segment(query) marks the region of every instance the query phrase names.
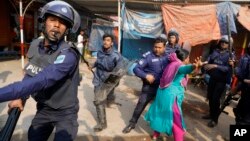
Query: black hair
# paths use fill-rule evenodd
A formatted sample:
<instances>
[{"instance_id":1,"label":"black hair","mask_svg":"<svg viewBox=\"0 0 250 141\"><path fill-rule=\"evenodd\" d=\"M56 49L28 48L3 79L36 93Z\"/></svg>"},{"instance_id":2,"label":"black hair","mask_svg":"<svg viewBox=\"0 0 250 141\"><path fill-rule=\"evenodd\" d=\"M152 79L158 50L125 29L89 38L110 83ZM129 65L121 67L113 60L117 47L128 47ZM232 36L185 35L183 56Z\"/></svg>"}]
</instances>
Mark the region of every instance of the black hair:
<instances>
[{"instance_id":1,"label":"black hair","mask_svg":"<svg viewBox=\"0 0 250 141\"><path fill-rule=\"evenodd\" d=\"M81 31L85 32L87 30L83 29L80 29L80 33Z\"/></svg>"},{"instance_id":2,"label":"black hair","mask_svg":"<svg viewBox=\"0 0 250 141\"><path fill-rule=\"evenodd\" d=\"M113 35L105 33L103 36L103 40L108 37L111 38L112 42L114 39Z\"/></svg>"},{"instance_id":3,"label":"black hair","mask_svg":"<svg viewBox=\"0 0 250 141\"><path fill-rule=\"evenodd\" d=\"M183 61L188 57L189 53L190 52L185 49L181 48L182 49L177 49L175 52L177 56L177 58L181 60L182 61Z\"/></svg>"},{"instance_id":4,"label":"black hair","mask_svg":"<svg viewBox=\"0 0 250 141\"><path fill-rule=\"evenodd\" d=\"M166 39L162 37L157 37L159 38L156 38L154 43L163 43L165 47L167 40Z\"/></svg>"}]
</instances>

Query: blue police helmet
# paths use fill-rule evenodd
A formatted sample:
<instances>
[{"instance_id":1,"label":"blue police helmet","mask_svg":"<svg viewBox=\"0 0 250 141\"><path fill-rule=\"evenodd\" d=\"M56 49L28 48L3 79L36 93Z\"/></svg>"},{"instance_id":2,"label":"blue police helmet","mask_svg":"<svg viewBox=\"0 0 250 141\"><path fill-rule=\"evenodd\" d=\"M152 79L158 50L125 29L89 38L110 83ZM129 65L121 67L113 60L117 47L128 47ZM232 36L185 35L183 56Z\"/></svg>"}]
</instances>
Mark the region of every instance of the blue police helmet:
<instances>
[{"instance_id":1,"label":"blue police helmet","mask_svg":"<svg viewBox=\"0 0 250 141\"><path fill-rule=\"evenodd\" d=\"M160 34L160 36L159 37L164 39L167 40L167 36L164 34Z\"/></svg>"},{"instance_id":2,"label":"blue police helmet","mask_svg":"<svg viewBox=\"0 0 250 141\"><path fill-rule=\"evenodd\" d=\"M66 22L68 27L72 29L72 32L76 32L80 26L80 17L79 15L73 7L67 3L63 1L53 1L48 3L43 7L42 7L40 15L38 20L40 21L38 22L43 22L48 14L53 15L60 18Z\"/></svg>"},{"instance_id":3,"label":"blue police helmet","mask_svg":"<svg viewBox=\"0 0 250 141\"><path fill-rule=\"evenodd\" d=\"M229 40L228 35L223 35L219 41L222 42L227 42L228 44ZM231 40L231 43L233 43L233 39L231 38L230 42Z\"/></svg>"},{"instance_id":4,"label":"blue police helmet","mask_svg":"<svg viewBox=\"0 0 250 141\"><path fill-rule=\"evenodd\" d=\"M179 35L178 31L174 28L171 28L168 32L168 37L173 36L177 37L176 38L176 43L178 43L179 39Z\"/></svg>"}]
</instances>

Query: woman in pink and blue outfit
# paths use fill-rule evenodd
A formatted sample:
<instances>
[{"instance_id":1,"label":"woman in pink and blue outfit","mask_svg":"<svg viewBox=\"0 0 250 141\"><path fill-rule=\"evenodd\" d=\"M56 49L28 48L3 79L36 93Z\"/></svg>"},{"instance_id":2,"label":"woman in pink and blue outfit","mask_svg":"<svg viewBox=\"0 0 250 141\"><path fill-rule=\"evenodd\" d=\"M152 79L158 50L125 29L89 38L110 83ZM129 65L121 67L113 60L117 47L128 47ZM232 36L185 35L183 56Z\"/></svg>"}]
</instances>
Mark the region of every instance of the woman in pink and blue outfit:
<instances>
[{"instance_id":1,"label":"woman in pink and blue outfit","mask_svg":"<svg viewBox=\"0 0 250 141\"><path fill-rule=\"evenodd\" d=\"M179 49L174 53L170 54L169 59L170 62L165 69L161 79L159 88L158 88L156 97L145 116L145 120L149 122L151 127L154 131L153 140L155 140L159 137L160 133L165 133L168 135L173 135L175 141L183 141L185 130L186 129L185 124L183 118L182 110L181 106L184 99L184 90L187 83L187 79L186 75L192 72L196 68L202 65L200 58L197 59L195 64L193 66L192 64L186 65L189 61L188 54L189 56L189 52L183 49Z\"/></svg>"}]
</instances>

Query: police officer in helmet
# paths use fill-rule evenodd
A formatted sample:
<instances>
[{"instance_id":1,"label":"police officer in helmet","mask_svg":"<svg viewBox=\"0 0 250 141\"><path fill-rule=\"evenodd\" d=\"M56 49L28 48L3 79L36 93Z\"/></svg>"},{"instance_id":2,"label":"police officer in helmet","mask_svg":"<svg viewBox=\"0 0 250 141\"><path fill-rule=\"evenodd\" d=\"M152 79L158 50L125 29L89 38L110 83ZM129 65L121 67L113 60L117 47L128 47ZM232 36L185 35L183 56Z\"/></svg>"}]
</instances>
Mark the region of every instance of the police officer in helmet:
<instances>
[{"instance_id":1,"label":"police officer in helmet","mask_svg":"<svg viewBox=\"0 0 250 141\"><path fill-rule=\"evenodd\" d=\"M178 44L179 40L179 35L178 31L174 28L171 28L168 32L167 39L168 37L168 41L166 45L166 51L168 54L173 53L178 49L179 49L182 47Z\"/></svg>"},{"instance_id":2,"label":"police officer in helmet","mask_svg":"<svg viewBox=\"0 0 250 141\"><path fill-rule=\"evenodd\" d=\"M235 119L237 125L250 125L250 112L249 108L250 104L250 66L250 42L245 50L245 55L241 57L241 58L238 65L235 70L236 75L239 81L238 89L236 90L241 91L241 98L238 103L237 107L234 109Z\"/></svg>"},{"instance_id":3,"label":"police officer in helmet","mask_svg":"<svg viewBox=\"0 0 250 141\"><path fill-rule=\"evenodd\" d=\"M80 22L78 13L68 4L62 1L53 1L46 4L42 9L39 19L43 26L43 33L45 37L44 39L36 39L31 44L27 56L29 61L25 68L26 74L22 81L16 82L13 83L0 89L0 102L12 100L9 104L9 108L17 107L21 110L23 110L23 106L21 100L15 100L17 99L26 97L30 95L37 101L37 111L28 132L28 141L47 141L55 127L55 134L54 141L72 141L75 139L78 130L77 115L79 108L79 104L77 96L77 89L79 81L79 69L78 71L79 54L75 49L70 46L63 40L65 35L70 31L74 32L79 28Z\"/></svg>"},{"instance_id":4,"label":"police officer in helmet","mask_svg":"<svg viewBox=\"0 0 250 141\"><path fill-rule=\"evenodd\" d=\"M212 128L216 126L218 123L219 116L220 112L220 99L226 87L226 85L231 77L232 68L234 57L235 59L234 54L230 54L229 47L229 39L227 35L223 35L219 41L219 48L214 50L212 54L210 54L206 63L207 63L204 67L204 68L208 73L210 76L207 92L209 103L209 113L201 118L204 118L202 119L210 120L207 125L207 126ZM231 40L230 38L231 42L232 44L232 38Z\"/></svg>"}]
</instances>

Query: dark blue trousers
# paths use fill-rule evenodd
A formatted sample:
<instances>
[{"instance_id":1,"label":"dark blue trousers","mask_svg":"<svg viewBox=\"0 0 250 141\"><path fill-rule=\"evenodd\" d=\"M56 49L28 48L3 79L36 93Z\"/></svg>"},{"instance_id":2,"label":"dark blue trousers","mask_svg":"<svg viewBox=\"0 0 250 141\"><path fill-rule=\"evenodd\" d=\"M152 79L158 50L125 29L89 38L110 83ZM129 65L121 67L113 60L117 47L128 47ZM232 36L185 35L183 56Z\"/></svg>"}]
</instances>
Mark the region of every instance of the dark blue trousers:
<instances>
[{"instance_id":1,"label":"dark blue trousers","mask_svg":"<svg viewBox=\"0 0 250 141\"><path fill-rule=\"evenodd\" d=\"M62 110L57 110L38 104L37 105L37 112L32 122L28 132L28 140L31 141L47 141L50 135L54 129L55 127L55 134L54 141L73 141L76 137L78 129L77 115L79 108L78 104L75 106L71 108Z\"/></svg>"},{"instance_id":2,"label":"dark blue trousers","mask_svg":"<svg viewBox=\"0 0 250 141\"><path fill-rule=\"evenodd\" d=\"M250 125L250 109L249 111L250 104L250 87L244 87L241 92L241 97L236 108L234 110L235 115L236 119L234 120L236 120L236 124Z\"/></svg>"},{"instance_id":3,"label":"dark blue trousers","mask_svg":"<svg viewBox=\"0 0 250 141\"><path fill-rule=\"evenodd\" d=\"M130 123L135 124L136 124L141 114L149 102L155 98L157 90L159 86L160 85L155 85L143 84L142 89L140 94L139 99L135 108L134 111L133 115L130 121Z\"/></svg>"},{"instance_id":4,"label":"dark blue trousers","mask_svg":"<svg viewBox=\"0 0 250 141\"><path fill-rule=\"evenodd\" d=\"M219 82L216 80L212 78L210 78L208 86L208 97L209 101L210 115L213 121L215 121L217 124L220 112L220 99L225 89L226 83L227 82Z\"/></svg>"}]
</instances>

